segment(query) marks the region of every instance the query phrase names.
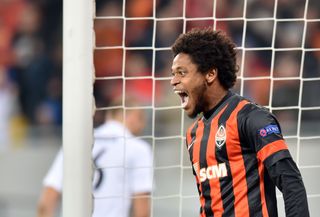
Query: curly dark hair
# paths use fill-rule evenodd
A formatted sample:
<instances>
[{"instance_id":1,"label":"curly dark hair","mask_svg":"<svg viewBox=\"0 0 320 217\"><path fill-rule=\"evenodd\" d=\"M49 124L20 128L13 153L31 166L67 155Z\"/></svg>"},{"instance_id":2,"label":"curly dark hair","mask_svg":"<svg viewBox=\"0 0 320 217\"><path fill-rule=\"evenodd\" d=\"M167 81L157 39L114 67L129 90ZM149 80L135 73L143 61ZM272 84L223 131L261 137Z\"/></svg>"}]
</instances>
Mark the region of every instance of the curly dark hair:
<instances>
[{"instance_id":1,"label":"curly dark hair","mask_svg":"<svg viewBox=\"0 0 320 217\"><path fill-rule=\"evenodd\" d=\"M222 86L226 89L228 89L234 86L237 77L236 74L238 70L238 67L236 63L236 46L231 40L224 32L220 31L216 31L211 28L205 28L201 29L195 28L190 31L186 33L179 36L171 48L175 57L177 55L180 53L184 53L190 55L192 61L197 65L198 69L201 73L205 73L212 69L217 69L218 73L218 78Z\"/></svg>"}]
</instances>

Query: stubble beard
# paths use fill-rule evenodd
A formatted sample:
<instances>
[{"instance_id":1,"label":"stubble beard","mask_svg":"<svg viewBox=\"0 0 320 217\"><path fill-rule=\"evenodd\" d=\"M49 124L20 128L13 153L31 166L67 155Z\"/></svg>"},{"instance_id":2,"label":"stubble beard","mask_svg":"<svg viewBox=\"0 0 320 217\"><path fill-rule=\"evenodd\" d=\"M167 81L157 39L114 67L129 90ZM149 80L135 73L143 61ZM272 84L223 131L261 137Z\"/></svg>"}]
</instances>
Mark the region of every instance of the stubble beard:
<instances>
[{"instance_id":1,"label":"stubble beard","mask_svg":"<svg viewBox=\"0 0 320 217\"><path fill-rule=\"evenodd\" d=\"M193 119L194 118L199 114L204 111L204 109L208 103L207 102L205 98L205 94L203 93L206 93L207 87L205 83L201 84L203 85L199 85L199 87L195 89L194 94L196 96L197 96L195 101L195 105L194 109L191 114L188 114L189 117Z\"/></svg>"}]
</instances>

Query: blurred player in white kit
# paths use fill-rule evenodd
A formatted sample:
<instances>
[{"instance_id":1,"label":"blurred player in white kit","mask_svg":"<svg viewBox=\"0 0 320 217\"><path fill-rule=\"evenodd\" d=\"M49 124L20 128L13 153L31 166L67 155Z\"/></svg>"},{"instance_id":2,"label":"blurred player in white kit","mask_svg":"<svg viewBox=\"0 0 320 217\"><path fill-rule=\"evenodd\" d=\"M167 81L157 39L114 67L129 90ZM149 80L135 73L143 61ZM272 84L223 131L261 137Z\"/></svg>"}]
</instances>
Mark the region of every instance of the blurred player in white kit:
<instances>
[{"instance_id":1,"label":"blurred player in white kit","mask_svg":"<svg viewBox=\"0 0 320 217\"><path fill-rule=\"evenodd\" d=\"M149 144L142 140L135 137L141 133L145 126L146 118L144 112L139 109L129 109L124 112L122 108L107 111L105 123L95 129L94 134L95 141L92 154L95 167L93 182L93 217L146 217L150 216L150 194L152 190L152 152ZM39 200L37 212L37 217L52 217L56 214L61 197L63 182L63 157L62 150L60 150L54 161L43 182L44 186ZM136 106L136 102L127 100L126 105L131 107ZM125 121L123 119L125 113Z\"/></svg>"}]
</instances>

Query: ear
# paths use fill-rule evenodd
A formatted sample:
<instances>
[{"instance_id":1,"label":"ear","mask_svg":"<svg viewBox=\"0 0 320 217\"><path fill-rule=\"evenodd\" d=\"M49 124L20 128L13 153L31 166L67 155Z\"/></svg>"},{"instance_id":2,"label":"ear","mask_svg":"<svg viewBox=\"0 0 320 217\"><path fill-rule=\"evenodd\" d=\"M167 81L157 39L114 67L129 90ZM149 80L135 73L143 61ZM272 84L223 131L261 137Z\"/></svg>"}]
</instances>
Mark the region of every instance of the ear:
<instances>
[{"instance_id":1,"label":"ear","mask_svg":"<svg viewBox=\"0 0 320 217\"><path fill-rule=\"evenodd\" d=\"M208 84L212 84L215 80L217 77L217 73L218 75L217 69L213 68L214 69L209 70L206 75L205 77Z\"/></svg>"}]
</instances>

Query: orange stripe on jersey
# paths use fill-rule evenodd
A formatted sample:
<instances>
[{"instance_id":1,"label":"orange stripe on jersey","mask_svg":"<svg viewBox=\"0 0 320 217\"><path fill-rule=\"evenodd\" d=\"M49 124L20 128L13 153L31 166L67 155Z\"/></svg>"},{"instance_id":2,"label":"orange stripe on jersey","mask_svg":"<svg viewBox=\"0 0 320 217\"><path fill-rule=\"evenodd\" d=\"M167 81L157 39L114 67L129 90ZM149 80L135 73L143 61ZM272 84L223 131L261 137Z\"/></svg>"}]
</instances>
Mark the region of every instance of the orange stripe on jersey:
<instances>
[{"instance_id":1,"label":"orange stripe on jersey","mask_svg":"<svg viewBox=\"0 0 320 217\"><path fill-rule=\"evenodd\" d=\"M195 121L192 125L192 127L191 125L187 131L186 135L186 139L187 145L190 144L192 138L191 137L191 132L194 127L196 123Z\"/></svg>"},{"instance_id":2,"label":"orange stripe on jersey","mask_svg":"<svg viewBox=\"0 0 320 217\"><path fill-rule=\"evenodd\" d=\"M217 165L218 163L215 157L216 147L214 139L215 139L215 133L217 130L218 121L220 117L226 109L227 105L226 105L214 118L211 123L211 129L207 149L206 153L207 165ZM224 210L223 206L223 202L221 199L220 183L219 179L212 179L208 182L210 183L210 187L211 193L210 191L211 201L211 207L213 212L215 216L219 216L223 214Z\"/></svg>"},{"instance_id":3,"label":"orange stripe on jersey","mask_svg":"<svg viewBox=\"0 0 320 217\"><path fill-rule=\"evenodd\" d=\"M261 150L258 151L257 156L260 161L261 159L261 162L264 162L264 160L273 154L281 150L287 150L288 148L284 141L285 140L278 140L264 146Z\"/></svg>"},{"instance_id":4,"label":"orange stripe on jersey","mask_svg":"<svg viewBox=\"0 0 320 217\"><path fill-rule=\"evenodd\" d=\"M268 211L267 208L265 193L264 184L264 166L262 162L263 161L259 161L258 166L259 175L260 183L260 194L261 198L262 212L262 216L265 217L269 217Z\"/></svg>"},{"instance_id":5,"label":"orange stripe on jersey","mask_svg":"<svg viewBox=\"0 0 320 217\"><path fill-rule=\"evenodd\" d=\"M199 176L200 156L200 148L201 140L203 136L204 127L204 123L200 120L199 122L198 120L198 127L196 131L196 139L193 145L193 161L192 163L194 167L196 174L196 180L199 187L201 193L202 194L201 184L199 180ZM200 201L201 207L204 207L205 201L204 197L201 194L200 196ZM200 216L203 217L205 217L205 215L204 211L203 211ZM194 165L198 165L199 166L194 166ZM190 132L191 134L191 131Z\"/></svg>"},{"instance_id":6,"label":"orange stripe on jersey","mask_svg":"<svg viewBox=\"0 0 320 217\"><path fill-rule=\"evenodd\" d=\"M240 145L238 129L237 116L238 112L249 102L244 100L237 105L237 106L231 114L229 118L226 123L227 141L227 145L226 145L230 168L232 175L233 179L234 197L235 201L234 202L235 216L240 217L245 217L249 216L249 207L247 194L248 190L246 178L246 171L244 161L242 155L241 145Z\"/></svg>"}]
</instances>

